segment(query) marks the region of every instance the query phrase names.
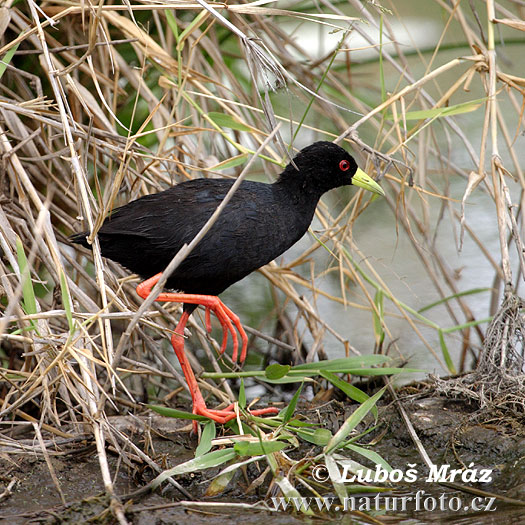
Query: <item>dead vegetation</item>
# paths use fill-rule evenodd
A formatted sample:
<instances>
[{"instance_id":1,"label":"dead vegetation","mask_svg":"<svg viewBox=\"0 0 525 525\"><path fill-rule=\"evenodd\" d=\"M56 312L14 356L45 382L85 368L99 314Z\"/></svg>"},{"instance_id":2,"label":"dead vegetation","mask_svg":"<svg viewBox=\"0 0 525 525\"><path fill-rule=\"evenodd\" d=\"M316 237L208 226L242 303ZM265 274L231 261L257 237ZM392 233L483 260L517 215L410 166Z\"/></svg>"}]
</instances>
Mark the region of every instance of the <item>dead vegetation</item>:
<instances>
[{"instance_id":1,"label":"dead vegetation","mask_svg":"<svg viewBox=\"0 0 525 525\"><path fill-rule=\"evenodd\" d=\"M119 450L130 443L110 425L105 414L142 408L139 403L171 398L181 376L167 357L166 334L175 324L179 309L154 305L138 319L136 312L141 302L133 291L138 281L116 265L101 258L95 232L113 207L191 177L235 176L279 121L286 146L290 141L289 122L301 146L315 138L347 140L345 147L353 147L361 165L387 189L385 209L395 235L406 235L448 319L437 323L396 295L352 235L352 225L372 203L359 191L338 208L327 198L318 209L315 235L303 253L260 270L286 310L277 305L267 318L279 318L279 338L284 348L305 348L308 361L323 355L324 338L330 333L347 355L356 349L316 306L322 296L344 307L368 310L377 352L404 356L390 323L395 318L449 372L466 369L467 358L482 358L477 373L483 382L499 373L496 388L513 390L512 409L524 410L523 308L518 291L525 271L523 241L523 117L525 80L515 64L498 57L495 45L524 43L523 3L518 1L475 3L431 2L441 12L440 34L429 50L399 45L393 25L404 22L395 2L365 3L355 0L335 6L314 3L211 5L188 1L123 4L60 2L36 3L31 0L0 8L1 49L0 136L0 235L1 251L0 446L46 455L46 450L91 435L96 442L105 489L113 494L111 474L105 460L105 443ZM458 247L467 236L493 268L490 302L494 319L485 339L486 320L473 314L451 266L441 253L434 236L442 220L454 225ZM467 207L477 191L491 199L492 226L500 240L500 253L493 253L480 239ZM209 338L196 315L191 338L199 358L192 357L193 368L200 370L203 355L219 373L215 341ZM276 175L285 156L278 141L266 147L254 174ZM304 31L318 31L322 44L335 29L339 43L308 49L294 39ZM93 232L93 254L70 247L66 237L83 228ZM222 402L234 395L226 382L202 381L203 387ZM471 111L485 112L480 137L463 130ZM463 178L464 196L460 207L450 186L457 177ZM326 247L330 253L330 262L316 267L312 257ZM323 278L336 275L337 294L323 286ZM17 436L37 436L32 446L17 443ZM426 328L439 335L440 349L427 337ZM260 324L262 335L272 336L273 324ZM456 161L453 151L465 150L467 160ZM352 36L361 35L364 45L353 46ZM115 497L115 515L126 521ZM360 55L364 48L374 50L371 59ZM373 30L381 24L383 35L379 41Z\"/></svg>"}]
</instances>

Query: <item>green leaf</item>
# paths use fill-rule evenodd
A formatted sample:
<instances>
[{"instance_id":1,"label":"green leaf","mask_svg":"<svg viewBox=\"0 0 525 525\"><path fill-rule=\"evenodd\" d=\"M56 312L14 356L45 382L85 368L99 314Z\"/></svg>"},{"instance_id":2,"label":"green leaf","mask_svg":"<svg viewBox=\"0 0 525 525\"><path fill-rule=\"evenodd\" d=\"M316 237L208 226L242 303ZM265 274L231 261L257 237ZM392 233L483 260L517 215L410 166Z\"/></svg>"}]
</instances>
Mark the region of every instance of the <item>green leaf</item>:
<instances>
[{"instance_id":1,"label":"green leaf","mask_svg":"<svg viewBox=\"0 0 525 525\"><path fill-rule=\"evenodd\" d=\"M285 424L289 422L293 415L295 411L296 407L303 385L303 382L295 393L290 402L284 411L283 418L283 423Z\"/></svg>"},{"instance_id":2,"label":"green leaf","mask_svg":"<svg viewBox=\"0 0 525 525\"><path fill-rule=\"evenodd\" d=\"M296 430L297 435L306 441L314 444L320 446L326 446L332 437L332 433L328 429L320 428L315 429L306 429Z\"/></svg>"},{"instance_id":3,"label":"green leaf","mask_svg":"<svg viewBox=\"0 0 525 525\"><path fill-rule=\"evenodd\" d=\"M444 333L452 333L456 331L463 330L475 326L482 324L487 324L493 321L493 317L487 317L489 318L480 319L466 322L447 328L443 328L442 331Z\"/></svg>"},{"instance_id":4,"label":"green leaf","mask_svg":"<svg viewBox=\"0 0 525 525\"><path fill-rule=\"evenodd\" d=\"M286 376L282 378L278 379L269 379L265 377L261 377L260 380L268 383L275 384L289 384L294 383L313 382L313 380L307 377L303 373L303 375L290 376Z\"/></svg>"},{"instance_id":5,"label":"green leaf","mask_svg":"<svg viewBox=\"0 0 525 525\"><path fill-rule=\"evenodd\" d=\"M197 27L201 24L208 14L208 13L204 8L193 20L182 32L178 40L179 43L178 48L181 51L183 47L185 37L193 31L195 27ZM182 46L179 44L182 40Z\"/></svg>"},{"instance_id":6,"label":"green leaf","mask_svg":"<svg viewBox=\"0 0 525 525\"><path fill-rule=\"evenodd\" d=\"M361 390L340 378L331 372L327 371L321 371L320 375L326 379L332 384L341 390L351 399L357 402L362 403L369 399L369 396Z\"/></svg>"},{"instance_id":7,"label":"green leaf","mask_svg":"<svg viewBox=\"0 0 525 525\"><path fill-rule=\"evenodd\" d=\"M176 19L172 11L168 10L166 10L164 14L168 23L169 26L177 42L179 41L179 33Z\"/></svg>"},{"instance_id":8,"label":"green leaf","mask_svg":"<svg viewBox=\"0 0 525 525\"><path fill-rule=\"evenodd\" d=\"M278 379L272 379L266 378L266 371L233 372L205 373L200 374L202 378L220 379L224 378L228 379L246 377L256 377L264 381L272 383L283 383L298 382L303 380L308 381L308 377L320 375L321 370L337 373L344 373L365 376L373 375L374 376L395 374L411 372L421 372L421 370L404 368L397 368L393 367L385 368L371 368L376 365L392 362L392 358L379 354L375 354L368 356L361 356L322 361L295 366L289 369L287 375Z\"/></svg>"},{"instance_id":9,"label":"green leaf","mask_svg":"<svg viewBox=\"0 0 525 525\"><path fill-rule=\"evenodd\" d=\"M449 372L454 375L457 373L444 338L443 330L439 329L438 331L441 350L448 368Z\"/></svg>"},{"instance_id":10,"label":"green leaf","mask_svg":"<svg viewBox=\"0 0 525 525\"><path fill-rule=\"evenodd\" d=\"M256 377L264 381L271 383L288 383L304 381L311 381L307 378L319 375L324 370L335 373L343 373L361 376L375 376L396 374L414 372L423 372L423 370L407 368L386 367L380 368L371 368L374 364L393 361L388 357L374 354L370 356L360 357L358 362L353 358L346 358L327 361L322 361L300 365L293 367L289 370L287 375L279 379L267 379L264 371L236 372L226 372L214 373L206 372L201 374L201 378L220 379L237 379L243 377ZM369 365L368 369L365 364Z\"/></svg>"},{"instance_id":11,"label":"green leaf","mask_svg":"<svg viewBox=\"0 0 525 525\"><path fill-rule=\"evenodd\" d=\"M240 408L245 409L246 407L246 397L244 383L244 379L241 379L238 401Z\"/></svg>"},{"instance_id":12,"label":"green leaf","mask_svg":"<svg viewBox=\"0 0 525 525\"><path fill-rule=\"evenodd\" d=\"M237 454L241 456L252 456L265 455L279 451L288 446L288 443L281 441L269 441L255 442L239 441L234 444L234 449Z\"/></svg>"},{"instance_id":13,"label":"green leaf","mask_svg":"<svg viewBox=\"0 0 525 525\"><path fill-rule=\"evenodd\" d=\"M486 102L487 98L482 98L467 102L458 104L451 106L414 111L403 114L402 118L408 121L411 120L421 120L425 119L447 117L455 115L474 111L480 107L482 103Z\"/></svg>"},{"instance_id":14,"label":"green leaf","mask_svg":"<svg viewBox=\"0 0 525 525\"><path fill-rule=\"evenodd\" d=\"M384 387L359 406L349 418L345 422L326 446L324 450L324 454L329 454L341 445L346 438L372 409L374 407L385 391L386 387Z\"/></svg>"},{"instance_id":15,"label":"green leaf","mask_svg":"<svg viewBox=\"0 0 525 525\"><path fill-rule=\"evenodd\" d=\"M72 313L72 309L68 289L67 282L64 273L61 268L60 273L60 281L62 302L64 307L69 328L70 332L74 332L74 325Z\"/></svg>"},{"instance_id":16,"label":"green leaf","mask_svg":"<svg viewBox=\"0 0 525 525\"><path fill-rule=\"evenodd\" d=\"M348 444L345 448L349 449L361 455L369 460L376 465L380 465L389 472L391 472L392 468L386 460L380 455L376 452L363 447L352 444Z\"/></svg>"},{"instance_id":17,"label":"green leaf","mask_svg":"<svg viewBox=\"0 0 525 525\"><path fill-rule=\"evenodd\" d=\"M410 368L387 367L373 368L352 368L338 367L334 369L330 368L323 368L318 369L299 371L292 369L289 374L296 376L310 376L321 375L322 371L325 371L339 373L344 373L357 376L374 376L391 375L405 373L423 372L423 370Z\"/></svg>"},{"instance_id":18,"label":"green leaf","mask_svg":"<svg viewBox=\"0 0 525 525\"><path fill-rule=\"evenodd\" d=\"M268 366L265 370L265 378L273 380L280 379L286 375L291 368L291 365L283 365L276 363Z\"/></svg>"},{"instance_id":19,"label":"green leaf","mask_svg":"<svg viewBox=\"0 0 525 525\"><path fill-rule=\"evenodd\" d=\"M19 46L19 44L17 44L9 49L6 53L2 58L0 62L0 79L1 79L4 73L7 68L7 66L11 61L12 58L17 50Z\"/></svg>"},{"instance_id":20,"label":"green leaf","mask_svg":"<svg viewBox=\"0 0 525 525\"><path fill-rule=\"evenodd\" d=\"M379 288L376 292L374 299L374 303L376 308L372 310L374 332L377 346L383 342L385 335L383 328L384 302L384 296L383 292Z\"/></svg>"},{"instance_id":21,"label":"green leaf","mask_svg":"<svg viewBox=\"0 0 525 525\"><path fill-rule=\"evenodd\" d=\"M278 415L273 417L262 417L250 415L250 420L256 423L276 428L283 425L282 421ZM295 419L291 419L287 424L287 428L292 427L300 427L298 428L307 427L315 427L318 425Z\"/></svg>"},{"instance_id":22,"label":"green leaf","mask_svg":"<svg viewBox=\"0 0 525 525\"><path fill-rule=\"evenodd\" d=\"M16 238L16 249L21 281L22 281L23 305L24 312L28 315L37 314L37 307L35 295L27 260L21 240L18 235Z\"/></svg>"},{"instance_id":23,"label":"green leaf","mask_svg":"<svg viewBox=\"0 0 525 525\"><path fill-rule=\"evenodd\" d=\"M167 407L154 405L147 405L150 409L164 416L169 417L183 419L187 419L201 421L210 421L210 419L204 416L191 413Z\"/></svg>"},{"instance_id":24,"label":"green leaf","mask_svg":"<svg viewBox=\"0 0 525 525\"><path fill-rule=\"evenodd\" d=\"M489 287L485 288L476 288L464 291L448 296L437 301L429 304L419 309L417 313L421 313L441 304L442 304L457 298L469 295L482 293L494 290Z\"/></svg>"},{"instance_id":25,"label":"green leaf","mask_svg":"<svg viewBox=\"0 0 525 525\"><path fill-rule=\"evenodd\" d=\"M376 355L363 356L359 356L314 362L298 365L292 368L293 371L311 370L329 370L333 372L344 372L348 369L366 368L392 361L391 358L383 355L375 354Z\"/></svg>"},{"instance_id":26,"label":"green leaf","mask_svg":"<svg viewBox=\"0 0 525 525\"><path fill-rule=\"evenodd\" d=\"M209 168L209 170L216 171L224 170L225 169L232 168L245 163L248 158L248 153L243 153L225 160Z\"/></svg>"},{"instance_id":27,"label":"green leaf","mask_svg":"<svg viewBox=\"0 0 525 525\"><path fill-rule=\"evenodd\" d=\"M236 452L231 448L211 452L183 463L173 468L163 472L152 481L152 488L156 488L168 478L172 476L194 472L199 470L203 470L218 466L233 459L237 456Z\"/></svg>"},{"instance_id":28,"label":"green leaf","mask_svg":"<svg viewBox=\"0 0 525 525\"><path fill-rule=\"evenodd\" d=\"M252 131L252 129L239 121L231 115L222 113L214 112L209 112L207 115L213 122L222 128L227 128L240 131Z\"/></svg>"},{"instance_id":29,"label":"green leaf","mask_svg":"<svg viewBox=\"0 0 525 525\"><path fill-rule=\"evenodd\" d=\"M212 441L216 436L216 428L214 420L209 420L204 426L199 444L196 449L195 454L195 458L203 455L211 450L212 446Z\"/></svg>"}]
</instances>

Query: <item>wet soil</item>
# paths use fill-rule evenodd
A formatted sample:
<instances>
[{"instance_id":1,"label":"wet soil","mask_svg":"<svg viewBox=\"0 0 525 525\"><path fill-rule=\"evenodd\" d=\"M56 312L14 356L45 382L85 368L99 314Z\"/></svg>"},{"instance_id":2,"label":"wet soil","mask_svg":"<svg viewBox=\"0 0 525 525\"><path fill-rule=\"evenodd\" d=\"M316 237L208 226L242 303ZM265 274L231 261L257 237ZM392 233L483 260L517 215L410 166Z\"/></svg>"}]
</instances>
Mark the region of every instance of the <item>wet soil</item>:
<instances>
[{"instance_id":1,"label":"wet soil","mask_svg":"<svg viewBox=\"0 0 525 525\"><path fill-rule=\"evenodd\" d=\"M460 489L480 490L525 502L525 424L495 416L489 421L479 421L473 407L450 399L417 396L404 398L403 405L423 446L435 464L460 468L471 464L478 473L483 469L491 470L491 483L464 482L457 478L458 485L425 482L428 470L417 451L400 414L393 404L381 407L378 427L358 442L374 444L373 449L388 461L391 466L404 472L411 467L418 472L416 483L395 483L390 494L401 496L423 490L426 495L456 497L466 502L482 493L470 493ZM0 453L0 511L0 522L12 525L31 523L115 523L103 485L94 444L87 437L84 442L76 442L67 453L63 451L49 457L56 476L55 483L44 458L26 453ZM268 479L249 495L245 490L261 472L254 464L240 471L220 496L212 498L206 497L206 490L217 469L176 477L194 501L170 486L164 489L133 496L136 491L156 475L150 468L138 461L126 465L115 451L107 447L116 493L121 497L130 523L143 525L177 523L207 524L244 523L248 517L252 524L264 523L289 524L319 521L315 518L307 518L296 511L274 511L270 496L279 495L275 485L269 488ZM187 422L150 415L141 419L117 416L112 419L113 424L133 437L134 442L164 468L172 467L193 457L197 439L189 433ZM366 512L382 522L407 523L525 523L525 507L495 500L496 512L454 511L397 509L393 512ZM297 412L335 432L357 406L332 399L317 406L303 405ZM367 523L367 517L340 511L316 513L326 519L352 523ZM295 459L319 453L321 448L306 443L288 454ZM363 462L363 457L348 452L350 458ZM147 428L155 428L154 439L149 439ZM371 416L366 424L375 426Z\"/></svg>"}]
</instances>

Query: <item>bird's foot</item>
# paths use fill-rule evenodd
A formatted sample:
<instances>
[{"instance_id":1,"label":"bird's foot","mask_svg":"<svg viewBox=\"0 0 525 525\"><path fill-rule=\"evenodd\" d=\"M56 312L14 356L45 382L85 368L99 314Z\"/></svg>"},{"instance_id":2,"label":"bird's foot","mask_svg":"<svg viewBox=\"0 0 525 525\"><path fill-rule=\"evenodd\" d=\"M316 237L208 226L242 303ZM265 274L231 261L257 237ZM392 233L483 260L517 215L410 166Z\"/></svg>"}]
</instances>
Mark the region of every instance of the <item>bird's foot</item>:
<instances>
[{"instance_id":1,"label":"bird's foot","mask_svg":"<svg viewBox=\"0 0 525 525\"><path fill-rule=\"evenodd\" d=\"M205 318L206 328L209 333L211 330L211 317L210 312L213 311L220 323L223 329L223 336L221 346L219 353L222 355L225 351L227 346L228 334L231 334L233 343L232 361L236 363L238 356L239 343L236 328L241 338L242 343L239 361L242 365L246 357L248 338L238 316L231 310L216 296L208 295L162 292L156 297L156 301L167 302L179 302L187 304L203 305L206 309ZM137 285L137 291L138 295L145 299L150 294L153 287L158 281L161 275L160 273Z\"/></svg>"},{"instance_id":2,"label":"bird's foot","mask_svg":"<svg viewBox=\"0 0 525 525\"><path fill-rule=\"evenodd\" d=\"M209 300L208 304L205 304L206 308L205 318L206 328L209 334L211 331L211 318L210 311L214 312L222 327L223 331L223 337L219 353L222 355L226 349L228 333L231 333L233 344L232 361L236 363L238 355L238 339L234 327L238 330L242 343L239 361L242 365L246 357L248 338L238 316L230 309L216 296L205 296Z\"/></svg>"},{"instance_id":3,"label":"bird's foot","mask_svg":"<svg viewBox=\"0 0 525 525\"><path fill-rule=\"evenodd\" d=\"M193 408L193 414L204 416L220 424L224 424L237 417L237 413L235 410L235 404L231 404L224 409L208 409L203 401L195 401ZM257 409L248 411L250 415L259 416L270 414L276 414L280 411L275 407L267 407L265 408ZM195 433L197 429L197 421L193 421L193 429Z\"/></svg>"}]
</instances>

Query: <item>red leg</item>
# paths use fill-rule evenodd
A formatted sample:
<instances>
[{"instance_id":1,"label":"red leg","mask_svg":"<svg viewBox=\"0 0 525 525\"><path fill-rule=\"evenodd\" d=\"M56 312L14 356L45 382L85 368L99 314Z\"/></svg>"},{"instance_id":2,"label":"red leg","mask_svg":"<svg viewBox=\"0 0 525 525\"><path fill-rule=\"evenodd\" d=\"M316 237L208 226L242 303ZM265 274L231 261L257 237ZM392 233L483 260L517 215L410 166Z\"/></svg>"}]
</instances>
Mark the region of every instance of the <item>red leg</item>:
<instances>
[{"instance_id":1,"label":"red leg","mask_svg":"<svg viewBox=\"0 0 525 525\"><path fill-rule=\"evenodd\" d=\"M228 332L232 334L234 347L232 359L236 362L238 345L235 331L232 324L238 329L242 340L242 346L240 360L241 364L246 357L247 337L238 317L215 296L173 293L161 293L155 300L167 302L179 302L193 304L200 304L206 306L206 326L209 332L211 328L209 312L211 309L216 314L223 328L223 339L220 352L223 353L226 347ZM193 403L193 413L205 416L219 423L223 424L236 417L236 413L233 409L233 404L222 410L207 409L205 402L190 364L184 350L184 330L190 314L184 311L171 338L172 345L179 361L190 391ZM158 274L138 285L137 292L145 300L162 274ZM254 410L249 413L257 416L261 415L278 413L278 409L274 407ZM196 422L194 422L194 430L196 427Z\"/></svg>"}]
</instances>

